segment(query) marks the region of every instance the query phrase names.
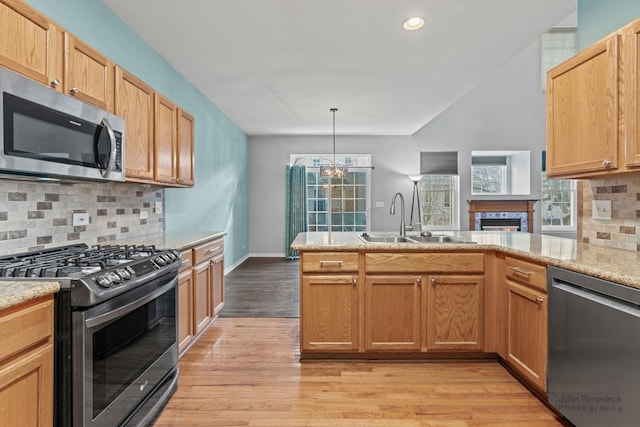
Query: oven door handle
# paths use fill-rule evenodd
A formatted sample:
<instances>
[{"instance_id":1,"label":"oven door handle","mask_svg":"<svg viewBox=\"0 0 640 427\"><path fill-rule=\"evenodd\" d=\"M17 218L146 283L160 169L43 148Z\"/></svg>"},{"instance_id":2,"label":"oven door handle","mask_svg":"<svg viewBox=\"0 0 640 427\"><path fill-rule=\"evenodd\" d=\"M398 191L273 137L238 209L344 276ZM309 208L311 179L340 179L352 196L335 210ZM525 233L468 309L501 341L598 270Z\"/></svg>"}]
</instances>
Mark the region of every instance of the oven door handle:
<instances>
[{"instance_id":1,"label":"oven door handle","mask_svg":"<svg viewBox=\"0 0 640 427\"><path fill-rule=\"evenodd\" d=\"M176 287L178 280L177 276L168 283L158 288L141 298L136 299L115 309L103 314L97 315L97 316L85 319L85 324L87 328L91 329L116 319L131 312L158 297L171 289Z\"/></svg>"}]
</instances>

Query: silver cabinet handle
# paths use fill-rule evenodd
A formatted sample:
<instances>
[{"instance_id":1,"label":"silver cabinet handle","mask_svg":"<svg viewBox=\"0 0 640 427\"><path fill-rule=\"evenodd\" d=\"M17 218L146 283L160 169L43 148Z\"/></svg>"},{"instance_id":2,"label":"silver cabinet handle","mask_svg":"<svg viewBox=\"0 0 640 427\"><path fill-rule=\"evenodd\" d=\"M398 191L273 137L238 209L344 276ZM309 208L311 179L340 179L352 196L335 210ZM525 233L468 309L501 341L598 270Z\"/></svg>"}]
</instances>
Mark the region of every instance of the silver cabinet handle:
<instances>
[{"instance_id":1,"label":"silver cabinet handle","mask_svg":"<svg viewBox=\"0 0 640 427\"><path fill-rule=\"evenodd\" d=\"M220 249L220 247L219 246L208 250L207 252L210 253L214 252Z\"/></svg>"},{"instance_id":2,"label":"silver cabinet handle","mask_svg":"<svg viewBox=\"0 0 640 427\"><path fill-rule=\"evenodd\" d=\"M434 285L436 285L436 279L434 278L431 279L431 284Z\"/></svg>"},{"instance_id":3,"label":"silver cabinet handle","mask_svg":"<svg viewBox=\"0 0 640 427\"><path fill-rule=\"evenodd\" d=\"M72 87L69 92L72 94L76 94L80 92L79 91L76 87Z\"/></svg>"},{"instance_id":4,"label":"silver cabinet handle","mask_svg":"<svg viewBox=\"0 0 640 427\"><path fill-rule=\"evenodd\" d=\"M357 284L357 278L353 278L352 281L353 286L356 286Z\"/></svg>"},{"instance_id":5,"label":"silver cabinet handle","mask_svg":"<svg viewBox=\"0 0 640 427\"><path fill-rule=\"evenodd\" d=\"M539 305L541 305L544 301L544 299L540 297L536 297L535 302Z\"/></svg>"},{"instance_id":6,"label":"silver cabinet handle","mask_svg":"<svg viewBox=\"0 0 640 427\"><path fill-rule=\"evenodd\" d=\"M416 281L415 281L418 286L421 286L421 278L416 278Z\"/></svg>"},{"instance_id":7,"label":"silver cabinet handle","mask_svg":"<svg viewBox=\"0 0 640 427\"><path fill-rule=\"evenodd\" d=\"M56 87L60 86L61 82L59 81L61 80L55 79L50 82L50 83L52 87Z\"/></svg>"},{"instance_id":8,"label":"silver cabinet handle","mask_svg":"<svg viewBox=\"0 0 640 427\"><path fill-rule=\"evenodd\" d=\"M608 160L606 159L602 161L602 165L606 167L612 166L610 165L612 164L611 160Z\"/></svg>"},{"instance_id":9,"label":"silver cabinet handle","mask_svg":"<svg viewBox=\"0 0 640 427\"><path fill-rule=\"evenodd\" d=\"M524 275L528 278L534 273L522 269L518 267L510 267L510 268L514 273Z\"/></svg>"}]
</instances>

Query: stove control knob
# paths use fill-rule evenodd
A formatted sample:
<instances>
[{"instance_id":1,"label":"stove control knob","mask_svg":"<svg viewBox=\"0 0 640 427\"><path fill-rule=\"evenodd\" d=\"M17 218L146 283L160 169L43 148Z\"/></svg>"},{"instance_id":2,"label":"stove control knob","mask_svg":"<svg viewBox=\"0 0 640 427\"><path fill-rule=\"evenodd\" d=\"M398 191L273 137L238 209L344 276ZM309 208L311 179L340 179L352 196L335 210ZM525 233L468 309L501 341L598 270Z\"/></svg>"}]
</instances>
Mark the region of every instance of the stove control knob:
<instances>
[{"instance_id":1,"label":"stove control knob","mask_svg":"<svg viewBox=\"0 0 640 427\"><path fill-rule=\"evenodd\" d=\"M119 269L117 272L121 278L122 277L125 280L131 279L132 275L131 274L128 270L123 268L124 269Z\"/></svg>"},{"instance_id":2,"label":"stove control knob","mask_svg":"<svg viewBox=\"0 0 640 427\"><path fill-rule=\"evenodd\" d=\"M106 288L108 288L112 286L112 283L110 279L105 275L101 275L96 278L96 283L100 286Z\"/></svg>"},{"instance_id":3,"label":"stove control knob","mask_svg":"<svg viewBox=\"0 0 640 427\"><path fill-rule=\"evenodd\" d=\"M123 278L116 272L110 272L108 273L107 273L111 282L115 284L117 283L121 283L123 280Z\"/></svg>"},{"instance_id":4,"label":"stove control knob","mask_svg":"<svg viewBox=\"0 0 640 427\"><path fill-rule=\"evenodd\" d=\"M129 272L131 278L132 277L136 277L136 273L134 269L130 266L128 266L124 269Z\"/></svg>"},{"instance_id":5,"label":"stove control knob","mask_svg":"<svg viewBox=\"0 0 640 427\"><path fill-rule=\"evenodd\" d=\"M158 265L162 266L166 265L166 261L160 256L159 256L154 259L154 260Z\"/></svg>"},{"instance_id":6,"label":"stove control knob","mask_svg":"<svg viewBox=\"0 0 640 427\"><path fill-rule=\"evenodd\" d=\"M170 254L168 253L166 253L162 255L162 257L167 263L171 263L173 260Z\"/></svg>"}]
</instances>

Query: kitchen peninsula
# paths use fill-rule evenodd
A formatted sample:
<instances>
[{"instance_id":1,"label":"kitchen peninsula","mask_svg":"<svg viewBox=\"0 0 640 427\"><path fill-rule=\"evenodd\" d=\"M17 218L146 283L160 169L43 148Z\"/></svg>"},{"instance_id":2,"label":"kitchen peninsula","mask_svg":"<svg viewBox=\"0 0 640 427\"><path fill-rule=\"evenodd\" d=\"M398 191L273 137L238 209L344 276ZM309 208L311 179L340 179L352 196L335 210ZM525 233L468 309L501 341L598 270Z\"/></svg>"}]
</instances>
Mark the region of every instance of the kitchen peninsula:
<instances>
[{"instance_id":1,"label":"kitchen peninsula","mask_svg":"<svg viewBox=\"0 0 640 427\"><path fill-rule=\"evenodd\" d=\"M574 240L521 232L441 232L466 243L369 243L360 238L357 233L300 233L291 246L300 252L301 303L300 332L302 359L337 358L370 359L390 359L497 358L526 383L544 396L546 391L547 327L547 286L546 267L552 265L640 289L640 261L638 253L578 243Z\"/></svg>"}]
</instances>

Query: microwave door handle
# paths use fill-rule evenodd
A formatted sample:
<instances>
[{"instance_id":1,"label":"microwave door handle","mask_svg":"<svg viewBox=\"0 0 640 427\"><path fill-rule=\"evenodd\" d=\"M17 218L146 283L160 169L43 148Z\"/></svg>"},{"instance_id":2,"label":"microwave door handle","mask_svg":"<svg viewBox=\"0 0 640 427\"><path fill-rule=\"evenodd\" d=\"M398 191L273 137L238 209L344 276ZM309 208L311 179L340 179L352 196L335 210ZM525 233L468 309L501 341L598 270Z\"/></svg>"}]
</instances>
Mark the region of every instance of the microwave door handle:
<instances>
[{"instance_id":1,"label":"microwave door handle","mask_svg":"<svg viewBox=\"0 0 640 427\"><path fill-rule=\"evenodd\" d=\"M110 151L109 160L107 164L101 171L102 177L107 177L107 176L113 167L115 161L117 149L115 134L112 127L107 119L103 118L101 122L101 126L107 131L109 137L110 145Z\"/></svg>"}]
</instances>

